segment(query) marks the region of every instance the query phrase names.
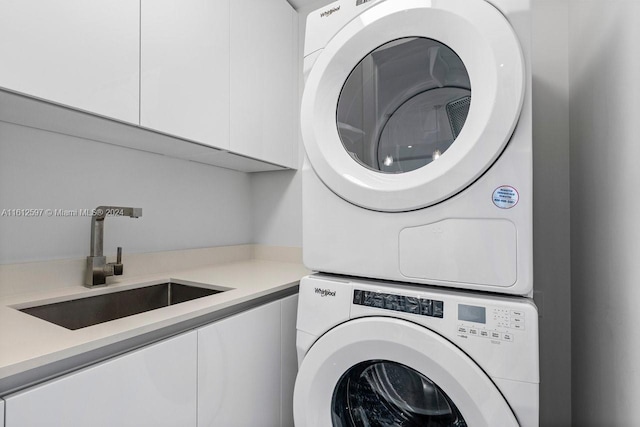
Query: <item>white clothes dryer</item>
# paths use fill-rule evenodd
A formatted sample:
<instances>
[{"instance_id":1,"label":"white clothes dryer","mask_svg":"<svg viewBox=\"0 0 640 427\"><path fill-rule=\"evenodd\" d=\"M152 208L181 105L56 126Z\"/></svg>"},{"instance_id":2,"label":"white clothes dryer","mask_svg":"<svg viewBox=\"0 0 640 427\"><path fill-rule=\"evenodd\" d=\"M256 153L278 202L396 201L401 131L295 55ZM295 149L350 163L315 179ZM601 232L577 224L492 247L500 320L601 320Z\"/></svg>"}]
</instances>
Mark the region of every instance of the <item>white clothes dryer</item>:
<instances>
[{"instance_id":1,"label":"white clothes dryer","mask_svg":"<svg viewBox=\"0 0 640 427\"><path fill-rule=\"evenodd\" d=\"M294 418L296 427L416 426L479 427L537 427L539 420L538 316L536 308L529 298L448 290L431 287L391 284L380 281L351 280L333 276L313 275L301 280L297 324L297 345L299 369L294 392Z\"/></svg>"},{"instance_id":2,"label":"white clothes dryer","mask_svg":"<svg viewBox=\"0 0 640 427\"><path fill-rule=\"evenodd\" d=\"M305 86L301 107L301 127L306 156L303 172L303 242L305 266L315 271L521 295L532 294L532 170L531 75L529 71L530 0L341 0L308 15L304 57Z\"/></svg>"}]
</instances>

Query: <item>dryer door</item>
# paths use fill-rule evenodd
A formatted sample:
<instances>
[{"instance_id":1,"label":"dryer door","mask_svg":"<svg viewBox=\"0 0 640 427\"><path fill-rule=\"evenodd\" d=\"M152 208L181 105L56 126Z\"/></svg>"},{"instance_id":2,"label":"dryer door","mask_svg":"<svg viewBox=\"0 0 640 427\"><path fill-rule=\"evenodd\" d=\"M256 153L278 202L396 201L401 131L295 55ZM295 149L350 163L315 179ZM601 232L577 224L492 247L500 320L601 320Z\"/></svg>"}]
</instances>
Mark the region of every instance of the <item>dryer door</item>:
<instances>
[{"instance_id":1,"label":"dryer door","mask_svg":"<svg viewBox=\"0 0 640 427\"><path fill-rule=\"evenodd\" d=\"M335 35L318 56L306 82L301 109L301 121L303 140L310 163L321 180L334 192L349 202L368 209L383 211L407 211L427 207L455 195L476 180L499 156L511 137L521 110L525 85L525 65L517 37L505 17L485 0L396 0L381 2L367 9Z\"/></svg>"},{"instance_id":2,"label":"dryer door","mask_svg":"<svg viewBox=\"0 0 640 427\"><path fill-rule=\"evenodd\" d=\"M326 427L387 426L480 426L519 426L515 416L500 392L488 376L461 350L439 335L425 328L403 320L380 317L370 317L347 322L329 331L312 346L302 362L296 381L294 396L294 415L296 427Z\"/></svg>"}]
</instances>

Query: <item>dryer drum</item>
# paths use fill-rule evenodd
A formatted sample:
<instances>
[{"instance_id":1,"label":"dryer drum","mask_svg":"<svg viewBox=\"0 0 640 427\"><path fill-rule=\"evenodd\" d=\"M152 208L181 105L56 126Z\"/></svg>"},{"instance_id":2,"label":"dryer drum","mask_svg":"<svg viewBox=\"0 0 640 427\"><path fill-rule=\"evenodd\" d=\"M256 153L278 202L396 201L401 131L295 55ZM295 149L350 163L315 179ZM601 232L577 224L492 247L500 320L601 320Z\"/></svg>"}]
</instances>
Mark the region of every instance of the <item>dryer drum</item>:
<instances>
[{"instance_id":1,"label":"dryer drum","mask_svg":"<svg viewBox=\"0 0 640 427\"><path fill-rule=\"evenodd\" d=\"M334 427L388 426L411 427L467 427L466 423L456 406L446 394L434 383L423 375L409 367L395 362L380 360L373 360L356 364L342 376L334 392L332 404L332 418Z\"/></svg>"},{"instance_id":2,"label":"dryer drum","mask_svg":"<svg viewBox=\"0 0 640 427\"><path fill-rule=\"evenodd\" d=\"M383 44L361 59L349 75L340 93L336 115L338 133L344 149L362 166L377 172L399 174L422 168L438 158L453 144L465 123L469 109L471 94L470 78L463 62L453 50L436 40L423 37L405 37Z\"/></svg>"}]
</instances>

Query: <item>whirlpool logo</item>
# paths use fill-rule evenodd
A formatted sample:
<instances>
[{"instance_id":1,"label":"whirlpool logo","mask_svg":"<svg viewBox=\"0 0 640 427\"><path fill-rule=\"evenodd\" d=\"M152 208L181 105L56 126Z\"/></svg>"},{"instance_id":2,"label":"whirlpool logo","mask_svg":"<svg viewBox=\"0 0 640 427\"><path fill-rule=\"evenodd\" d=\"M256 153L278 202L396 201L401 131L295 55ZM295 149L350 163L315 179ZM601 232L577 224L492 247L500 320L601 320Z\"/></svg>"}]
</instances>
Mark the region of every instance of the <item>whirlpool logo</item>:
<instances>
[{"instance_id":1,"label":"whirlpool logo","mask_svg":"<svg viewBox=\"0 0 640 427\"><path fill-rule=\"evenodd\" d=\"M318 294L322 297L331 296L331 297L335 297L336 295L336 291L332 291L329 289L315 288L315 293Z\"/></svg>"},{"instance_id":2,"label":"whirlpool logo","mask_svg":"<svg viewBox=\"0 0 640 427\"><path fill-rule=\"evenodd\" d=\"M334 7L321 13L320 16L321 18L328 17L334 13L339 11L340 10L340 6L336 6L338 7Z\"/></svg>"}]
</instances>

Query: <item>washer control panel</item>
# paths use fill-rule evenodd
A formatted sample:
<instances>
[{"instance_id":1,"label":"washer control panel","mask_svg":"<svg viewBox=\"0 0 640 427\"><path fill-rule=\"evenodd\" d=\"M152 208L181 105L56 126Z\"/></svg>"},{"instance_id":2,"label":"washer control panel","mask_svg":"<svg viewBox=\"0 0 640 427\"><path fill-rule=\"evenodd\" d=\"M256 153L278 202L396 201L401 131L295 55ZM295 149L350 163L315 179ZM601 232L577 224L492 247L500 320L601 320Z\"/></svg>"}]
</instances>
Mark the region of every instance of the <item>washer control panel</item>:
<instances>
[{"instance_id":1,"label":"washer control panel","mask_svg":"<svg viewBox=\"0 0 640 427\"><path fill-rule=\"evenodd\" d=\"M440 300L427 299L402 295L354 289L353 304L390 310L407 313L439 318L444 318L444 302Z\"/></svg>"},{"instance_id":2,"label":"washer control panel","mask_svg":"<svg viewBox=\"0 0 640 427\"><path fill-rule=\"evenodd\" d=\"M525 315L523 311L504 308L478 306L458 304L458 314L457 335L462 338L477 338L508 342L514 342L514 333L519 330L524 330L526 326L525 321Z\"/></svg>"}]
</instances>

